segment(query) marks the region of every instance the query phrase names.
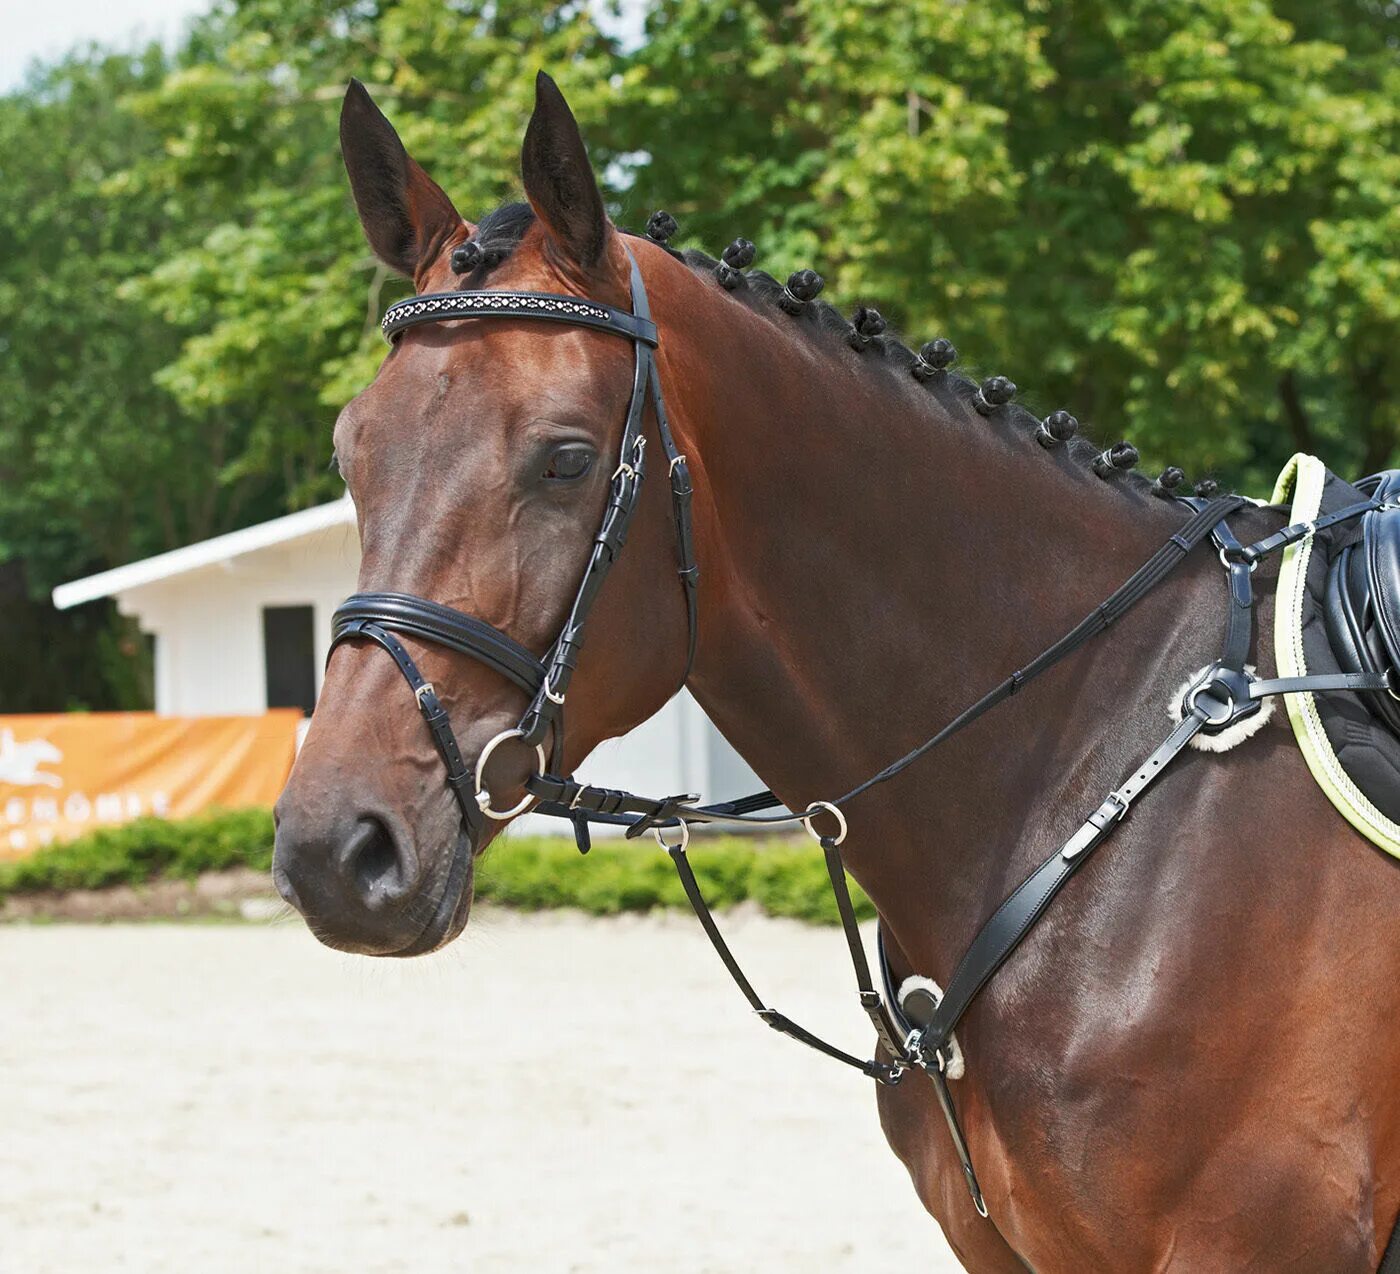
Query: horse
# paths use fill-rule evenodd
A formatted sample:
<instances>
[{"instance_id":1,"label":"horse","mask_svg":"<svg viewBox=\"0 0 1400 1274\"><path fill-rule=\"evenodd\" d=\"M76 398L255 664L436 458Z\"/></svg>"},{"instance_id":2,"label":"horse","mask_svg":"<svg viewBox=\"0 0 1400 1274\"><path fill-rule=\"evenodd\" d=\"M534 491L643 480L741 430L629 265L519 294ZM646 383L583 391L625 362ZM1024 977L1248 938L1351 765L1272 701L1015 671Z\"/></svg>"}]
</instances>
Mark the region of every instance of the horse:
<instances>
[{"instance_id":1,"label":"horse","mask_svg":"<svg viewBox=\"0 0 1400 1274\"><path fill-rule=\"evenodd\" d=\"M698 627L692 663L666 488L643 486L627 541L599 592L556 743L560 773L653 714L684 684L748 762L793 811L880 768L1065 629L1183 524L1183 507L1125 465L1131 448L1103 452L1031 417L1002 383L977 386L901 346L867 306L851 322L814 297L812 278L785 287L744 263L751 247L715 259L620 230L607 216L577 123L554 83L542 74L520 159L525 201L468 221L414 159L362 87L352 82L341 113L341 147L359 217L374 255L427 295L468 287L557 295L628 311L631 261L645 284L673 438L692 479ZM1400 1035L1379 1028L1400 1013L1400 948L1386 937L1400 904L1397 865L1348 828L1311 780L1280 712L1246 746L1215 755L1189 749L1136 805L1114 839L1078 872L958 1025L965 1073L950 1085L989 1215L970 1198L931 1082L919 1073L876 1087L880 1123L918 1194L968 1271L1375 1271L1400 1207ZM536 660L553 645L588 566L633 387L632 350L614 332L507 317L410 326L335 424L334 450L357 510L363 591L403 589L483 619ZM1185 674L1214 657L1228 604L1212 554L1198 551L1099 639L918 763L846 805L845 864L875 904L892 974L942 980L993 909L1162 735ZM484 798L504 811L539 765L532 748L508 737L528 694L496 669L410 635L400 645L422 682L407 692L401 662L354 635L335 646L308 734L277 808L274 879L323 943L372 956L414 955L448 944L468 923L474 865L505 821L468 830L413 700L428 696L470 765L494 747ZM1230 518L1234 533L1257 539L1284 524L1279 508L1247 506ZM1265 559L1255 577L1261 623L1270 624L1276 564ZM1274 656L1262 642L1250 657L1267 676Z\"/></svg>"}]
</instances>

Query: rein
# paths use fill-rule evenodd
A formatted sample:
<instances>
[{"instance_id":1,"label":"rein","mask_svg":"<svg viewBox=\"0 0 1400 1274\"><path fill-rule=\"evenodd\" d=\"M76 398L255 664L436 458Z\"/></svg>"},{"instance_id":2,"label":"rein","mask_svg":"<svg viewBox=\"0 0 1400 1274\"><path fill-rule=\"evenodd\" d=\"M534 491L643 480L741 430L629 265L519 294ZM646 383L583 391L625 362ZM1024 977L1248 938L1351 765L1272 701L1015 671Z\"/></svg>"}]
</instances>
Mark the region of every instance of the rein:
<instances>
[{"instance_id":1,"label":"rein","mask_svg":"<svg viewBox=\"0 0 1400 1274\"><path fill-rule=\"evenodd\" d=\"M589 823L624 825L629 839L649 830L672 857L687 898L721 960L753 1010L771 1027L889 1086L913 1068L931 1078L974 1204L984 1218L988 1213L946 1079L954 1030L974 999L1035 925L1062 887L1125 818L1131 806L1199 733L1216 734L1259 712L1265 697L1298 692L1396 692L1388 674L1362 672L1261 679L1246 668L1254 617L1253 571L1262 558L1331 525L1388 505L1379 496L1308 523L1294 524L1246 547L1233 536L1226 519L1250 502L1239 496L1180 500L1192 515L1142 566L1062 637L954 717L931 737L839 797L812 803L800 812L765 813L783 804L769 789L727 802L703 805L693 793L654 798L582 783L548 768L563 763L563 710L592 606L627 536L645 476L644 408L650 399L667 464L689 638L682 687L693 665L698 634L698 566L694 552L689 471L670 429L654 353L659 341L640 270L629 248L631 312L576 297L531 292L475 291L419 295L389 307L381 326L388 341L417 324L483 318L535 319L589 328L633 341L633 384L609 497L587 566L561 632L542 659L485 621L408 593L355 593L335 611L331 648L356 638L376 642L396 660L442 758L470 840L476 843L488 819L506 821L535 804L535 812L571 820L580 851L589 850ZM1227 574L1230 601L1225 641L1218 659L1192 676L1181 703L1181 721L1163 741L999 907L978 931L941 996L917 987L899 1002L876 989L856 919L839 847L848 835L844 806L903 771L1106 629L1163 581L1191 551L1209 537ZM747 979L715 922L686 854L692 823L756 825L801 824L821 845L863 1007L889 1060L863 1060L825 1041L766 1004ZM445 709L398 636L434 643L482 662L525 692L530 701L518 724L491 739L469 771ZM483 778L494 749L513 738L536 750L537 768L525 782L525 797L509 810L494 810ZM1400 1242L1392 1236L1381 1274L1400 1274ZM814 826L823 815L837 824L827 835ZM890 979L881 941L880 961L887 993Z\"/></svg>"}]
</instances>

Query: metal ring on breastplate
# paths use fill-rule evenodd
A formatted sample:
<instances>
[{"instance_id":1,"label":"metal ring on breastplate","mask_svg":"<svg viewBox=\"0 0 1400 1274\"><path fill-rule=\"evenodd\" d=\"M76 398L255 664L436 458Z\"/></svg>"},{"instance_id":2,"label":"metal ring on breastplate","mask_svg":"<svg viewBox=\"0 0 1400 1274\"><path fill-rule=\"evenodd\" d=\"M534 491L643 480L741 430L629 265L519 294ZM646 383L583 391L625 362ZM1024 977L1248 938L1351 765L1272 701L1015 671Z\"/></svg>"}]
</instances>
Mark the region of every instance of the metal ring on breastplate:
<instances>
[{"instance_id":1,"label":"metal ring on breastplate","mask_svg":"<svg viewBox=\"0 0 1400 1274\"><path fill-rule=\"evenodd\" d=\"M827 801L818 801L810 804L800 819L803 825L810 835L820 843L824 838L814 829L813 820L819 812L829 812L839 823L839 831L833 842L837 847L843 843L848 833L848 824L844 815L836 805Z\"/></svg>"},{"instance_id":2,"label":"metal ring on breastplate","mask_svg":"<svg viewBox=\"0 0 1400 1274\"><path fill-rule=\"evenodd\" d=\"M1203 719L1207 725L1220 726L1227 725L1236 712L1236 702L1228 687L1218 679L1212 678L1187 690L1183 703L1186 711ZM1214 691L1217 698L1223 698L1225 705L1225 715L1219 718L1208 712L1197 710L1197 701L1200 695L1208 691Z\"/></svg>"},{"instance_id":3,"label":"metal ring on breastplate","mask_svg":"<svg viewBox=\"0 0 1400 1274\"><path fill-rule=\"evenodd\" d=\"M667 843L664 837L665 827L659 826L652 829L652 834L660 847L669 852L673 850L684 850L688 845L690 838L689 823L682 819L679 823L681 835L679 842L673 845Z\"/></svg>"}]
</instances>

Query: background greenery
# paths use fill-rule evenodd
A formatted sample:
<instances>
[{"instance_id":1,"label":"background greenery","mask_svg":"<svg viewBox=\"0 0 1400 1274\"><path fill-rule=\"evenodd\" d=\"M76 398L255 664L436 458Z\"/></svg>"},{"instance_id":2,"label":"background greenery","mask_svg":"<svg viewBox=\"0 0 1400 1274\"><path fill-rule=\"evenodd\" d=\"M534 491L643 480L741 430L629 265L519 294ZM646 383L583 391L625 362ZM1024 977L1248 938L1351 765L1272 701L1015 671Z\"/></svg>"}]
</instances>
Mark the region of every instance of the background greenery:
<instances>
[{"instance_id":1,"label":"background greenery","mask_svg":"<svg viewBox=\"0 0 1400 1274\"><path fill-rule=\"evenodd\" d=\"M1009 372L1032 408L1071 407L1103 439L1130 436L1151 466L1171 462L1258 491L1293 449L1320 451L1338 471L1361 473L1395 460L1400 436L1400 77L1397 6L1376 0L651 0L642 45L626 52L600 32L585 5L475 0L223 0L176 50L84 51L35 73L0 105L0 597L6 612L0 711L143 703L142 647L108 609L56 619L42 600L53 583L329 498L338 486L325 467L336 408L370 377L380 353L375 319L404 289L367 256L338 163L335 119L347 76L365 79L414 152L470 216L512 196L535 67L555 73L583 124L618 218L634 226L659 205L680 217L681 241L716 251L739 233L754 239L769 272L815 265L838 304L876 303L913 338L949 334L973 370Z\"/></svg>"},{"instance_id":2,"label":"background greenery","mask_svg":"<svg viewBox=\"0 0 1400 1274\"><path fill-rule=\"evenodd\" d=\"M204 871L246 866L266 875L271 869L273 826L269 811L237 810L206 814L182 821L145 819L96 831L73 841L0 866L0 896L142 884L161 879L192 879ZM573 906L598 915L689 906L672 863L649 836L636 842L599 841L585 858L568 838L506 837L492 846L478 865L476 897L525 910ZM769 914L834 925L839 921L822 853L808 837L795 840L700 836L688 852L700 885L712 907L728 907L744 901L753 901ZM861 919L873 917L875 909L853 881L852 898Z\"/></svg>"}]
</instances>

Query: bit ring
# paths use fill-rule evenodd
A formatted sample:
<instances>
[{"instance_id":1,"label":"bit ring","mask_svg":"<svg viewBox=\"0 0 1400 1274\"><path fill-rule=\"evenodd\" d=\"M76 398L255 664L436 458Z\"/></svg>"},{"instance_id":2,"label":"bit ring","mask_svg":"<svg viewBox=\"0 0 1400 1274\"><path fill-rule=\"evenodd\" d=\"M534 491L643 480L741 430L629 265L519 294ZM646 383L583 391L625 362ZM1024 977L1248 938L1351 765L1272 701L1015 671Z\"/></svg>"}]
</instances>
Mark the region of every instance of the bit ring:
<instances>
[{"instance_id":1,"label":"bit ring","mask_svg":"<svg viewBox=\"0 0 1400 1274\"><path fill-rule=\"evenodd\" d=\"M524 812L534 802L535 798L528 790L521 801L505 812L492 809L490 793L482 786L485 767L493 751L503 742L513 738L524 738L524 733L518 726L501 732L490 740L479 755L475 769L474 781L476 802L484 816L497 821L506 821ZM538 765L537 772L543 774L546 764L543 746L537 743L535 749Z\"/></svg>"}]
</instances>

